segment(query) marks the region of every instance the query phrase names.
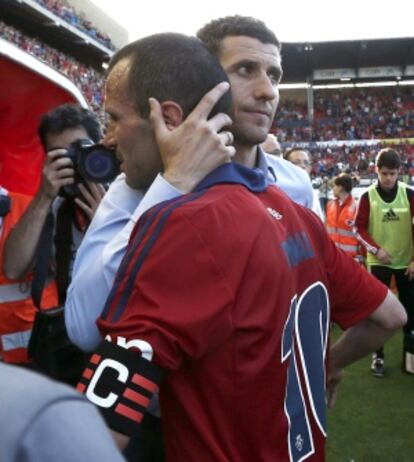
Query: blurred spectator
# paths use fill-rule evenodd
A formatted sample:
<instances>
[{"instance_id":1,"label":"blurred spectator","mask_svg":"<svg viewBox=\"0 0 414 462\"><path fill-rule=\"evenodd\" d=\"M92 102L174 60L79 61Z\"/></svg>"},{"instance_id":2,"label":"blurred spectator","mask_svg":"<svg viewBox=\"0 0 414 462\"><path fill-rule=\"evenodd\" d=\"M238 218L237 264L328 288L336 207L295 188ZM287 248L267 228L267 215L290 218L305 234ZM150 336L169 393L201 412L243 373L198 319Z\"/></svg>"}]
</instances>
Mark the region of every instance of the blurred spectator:
<instances>
[{"instance_id":1,"label":"blurred spectator","mask_svg":"<svg viewBox=\"0 0 414 462\"><path fill-rule=\"evenodd\" d=\"M96 408L77 392L64 385L59 384L33 372L0 363L0 388L2 392L0 403L0 452L2 462L103 462L120 462L124 460L118 450L102 418Z\"/></svg>"},{"instance_id":2,"label":"blurred spectator","mask_svg":"<svg viewBox=\"0 0 414 462\"><path fill-rule=\"evenodd\" d=\"M282 150L280 144L277 139L277 138L274 134L270 133L266 136L266 140L261 144L261 146L264 152L268 154L272 154L278 157L282 155Z\"/></svg>"},{"instance_id":3,"label":"blurred spectator","mask_svg":"<svg viewBox=\"0 0 414 462\"><path fill-rule=\"evenodd\" d=\"M353 230L354 223L357 207L356 202L351 193L353 188L353 178L348 174L342 173L333 179L332 188L334 198L328 202L326 212L326 224L328 233L337 246L353 258L362 263L363 259L361 252L360 244Z\"/></svg>"},{"instance_id":4,"label":"blurred spectator","mask_svg":"<svg viewBox=\"0 0 414 462\"><path fill-rule=\"evenodd\" d=\"M326 213L326 209L329 198L330 192L330 187L329 178L326 176L324 176L320 185L319 190L319 198L321 207L324 213Z\"/></svg>"},{"instance_id":5,"label":"blurred spectator","mask_svg":"<svg viewBox=\"0 0 414 462\"><path fill-rule=\"evenodd\" d=\"M289 161L300 168L306 171L309 176L311 172L311 164L309 152L305 150L300 148L290 148L285 154L285 159ZM317 190L313 188L313 202L312 209L319 217L323 222L325 218L321 206L319 199L319 194Z\"/></svg>"}]
</instances>

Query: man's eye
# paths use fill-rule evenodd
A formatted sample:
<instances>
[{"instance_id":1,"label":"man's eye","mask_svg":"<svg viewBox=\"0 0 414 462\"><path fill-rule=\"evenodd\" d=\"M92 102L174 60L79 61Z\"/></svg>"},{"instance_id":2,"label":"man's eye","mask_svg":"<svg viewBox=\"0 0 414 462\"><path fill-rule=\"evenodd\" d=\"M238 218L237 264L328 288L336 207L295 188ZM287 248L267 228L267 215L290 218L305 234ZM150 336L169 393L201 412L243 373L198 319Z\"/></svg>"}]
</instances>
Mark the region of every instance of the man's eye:
<instances>
[{"instance_id":1,"label":"man's eye","mask_svg":"<svg viewBox=\"0 0 414 462\"><path fill-rule=\"evenodd\" d=\"M280 83L280 76L275 74L269 74L269 78L272 83L272 84L277 85Z\"/></svg>"},{"instance_id":2,"label":"man's eye","mask_svg":"<svg viewBox=\"0 0 414 462\"><path fill-rule=\"evenodd\" d=\"M251 66L243 65L244 66L240 66L238 70L241 75L247 75L251 73Z\"/></svg>"}]
</instances>

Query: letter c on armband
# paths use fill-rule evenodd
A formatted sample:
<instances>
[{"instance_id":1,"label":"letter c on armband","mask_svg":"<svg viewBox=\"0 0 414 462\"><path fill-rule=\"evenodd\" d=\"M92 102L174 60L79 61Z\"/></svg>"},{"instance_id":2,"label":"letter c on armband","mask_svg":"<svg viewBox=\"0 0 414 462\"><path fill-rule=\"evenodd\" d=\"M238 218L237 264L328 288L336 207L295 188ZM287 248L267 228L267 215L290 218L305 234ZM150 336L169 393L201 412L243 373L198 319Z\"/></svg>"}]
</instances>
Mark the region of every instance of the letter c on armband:
<instances>
[{"instance_id":1,"label":"letter c on armband","mask_svg":"<svg viewBox=\"0 0 414 462\"><path fill-rule=\"evenodd\" d=\"M154 393L158 392L158 387L163 375L163 370L157 365L142 357L139 352L127 349L104 340L99 346L95 353L90 357L88 365L85 369L77 386L77 390L84 394L91 402L99 407L110 428L124 434L132 436L138 433L139 426Z\"/></svg>"},{"instance_id":2,"label":"letter c on armband","mask_svg":"<svg viewBox=\"0 0 414 462\"><path fill-rule=\"evenodd\" d=\"M129 375L129 372L126 366L117 361L110 359L104 359L98 366L94 374L86 391L86 396L89 400L95 404L100 407L107 408L113 406L118 397L117 395L111 392L110 392L105 399L97 395L94 391L95 387L101 376L105 368L111 368L118 372L118 380L123 383L126 383Z\"/></svg>"}]
</instances>

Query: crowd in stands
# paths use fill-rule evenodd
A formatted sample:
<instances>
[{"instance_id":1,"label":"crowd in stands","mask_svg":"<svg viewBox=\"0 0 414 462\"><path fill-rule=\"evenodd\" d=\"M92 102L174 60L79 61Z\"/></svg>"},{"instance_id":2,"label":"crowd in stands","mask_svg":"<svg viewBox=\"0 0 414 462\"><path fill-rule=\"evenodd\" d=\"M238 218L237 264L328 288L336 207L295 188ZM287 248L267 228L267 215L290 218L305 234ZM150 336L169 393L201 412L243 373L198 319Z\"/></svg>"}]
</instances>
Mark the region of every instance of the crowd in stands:
<instances>
[{"instance_id":1,"label":"crowd in stands","mask_svg":"<svg viewBox=\"0 0 414 462\"><path fill-rule=\"evenodd\" d=\"M308 118L306 105L293 101L285 101L281 103L276 122L276 133L280 141L285 142L294 141L299 142L341 140L377 139L396 138L414 137L414 87L381 87L379 88L364 88L315 90L314 97L314 120L312 124Z\"/></svg>"},{"instance_id":2,"label":"crowd in stands","mask_svg":"<svg viewBox=\"0 0 414 462\"><path fill-rule=\"evenodd\" d=\"M332 177L341 172L357 173L360 177L373 178L376 176L374 166L375 157L379 150L388 145L381 143L372 145L367 144L355 146L338 145L332 146L309 146L308 149L312 157L312 171L311 173L313 177L322 176L327 176ZM392 146L398 151L403 163L401 173L410 177L414 177L414 145L407 143L401 143Z\"/></svg>"},{"instance_id":3,"label":"crowd in stands","mask_svg":"<svg viewBox=\"0 0 414 462\"><path fill-rule=\"evenodd\" d=\"M63 0L37 0L35 1L61 18L69 24L75 27L88 35L92 38L111 50L115 50L115 47L108 35L102 31L100 31L89 21L77 14L74 8L65 1Z\"/></svg>"},{"instance_id":4,"label":"crowd in stands","mask_svg":"<svg viewBox=\"0 0 414 462\"><path fill-rule=\"evenodd\" d=\"M93 110L98 112L102 111L103 101L103 93L104 79L103 75L91 67L86 66L68 55L49 46L36 38L28 36L13 27L7 25L0 20L0 37L16 45L20 48L29 53L69 78L82 92Z\"/></svg>"},{"instance_id":5,"label":"crowd in stands","mask_svg":"<svg viewBox=\"0 0 414 462\"><path fill-rule=\"evenodd\" d=\"M307 147L312 156L312 178L327 176L332 177L340 172L345 171L367 177L374 177L374 158L382 144L368 144L349 146L339 143L334 146L315 145L314 141L399 138L414 137L414 87L382 87L378 88L328 90L315 90L314 121L313 127L308 121L306 104L291 100L285 100L280 103L274 130L283 148L298 142L311 142ZM16 45L65 75L79 87L93 110L104 120L103 111L103 99L104 77L102 73L47 45L36 38L27 36L18 30L0 21L0 37ZM402 143L396 147L403 161L403 173L410 178L414 178L414 144ZM59 2L48 1L49 6Z\"/></svg>"}]
</instances>

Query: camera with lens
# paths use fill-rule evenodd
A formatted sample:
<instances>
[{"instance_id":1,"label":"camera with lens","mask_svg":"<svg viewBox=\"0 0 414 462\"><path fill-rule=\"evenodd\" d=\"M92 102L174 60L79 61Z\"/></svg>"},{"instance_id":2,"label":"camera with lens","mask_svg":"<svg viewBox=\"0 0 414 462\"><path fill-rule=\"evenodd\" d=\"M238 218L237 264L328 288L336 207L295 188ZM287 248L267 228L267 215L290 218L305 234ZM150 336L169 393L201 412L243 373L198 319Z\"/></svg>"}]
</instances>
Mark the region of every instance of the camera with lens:
<instances>
[{"instance_id":1,"label":"camera with lens","mask_svg":"<svg viewBox=\"0 0 414 462\"><path fill-rule=\"evenodd\" d=\"M69 147L65 156L71 158L75 172L74 179L74 184L61 187L59 195L66 197L77 197L80 193L77 185L86 181L98 183L108 183L114 180L120 172L120 163L116 158L114 150L108 148L101 144L94 144L90 139L81 139L72 143Z\"/></svg>"}]
</instances>

